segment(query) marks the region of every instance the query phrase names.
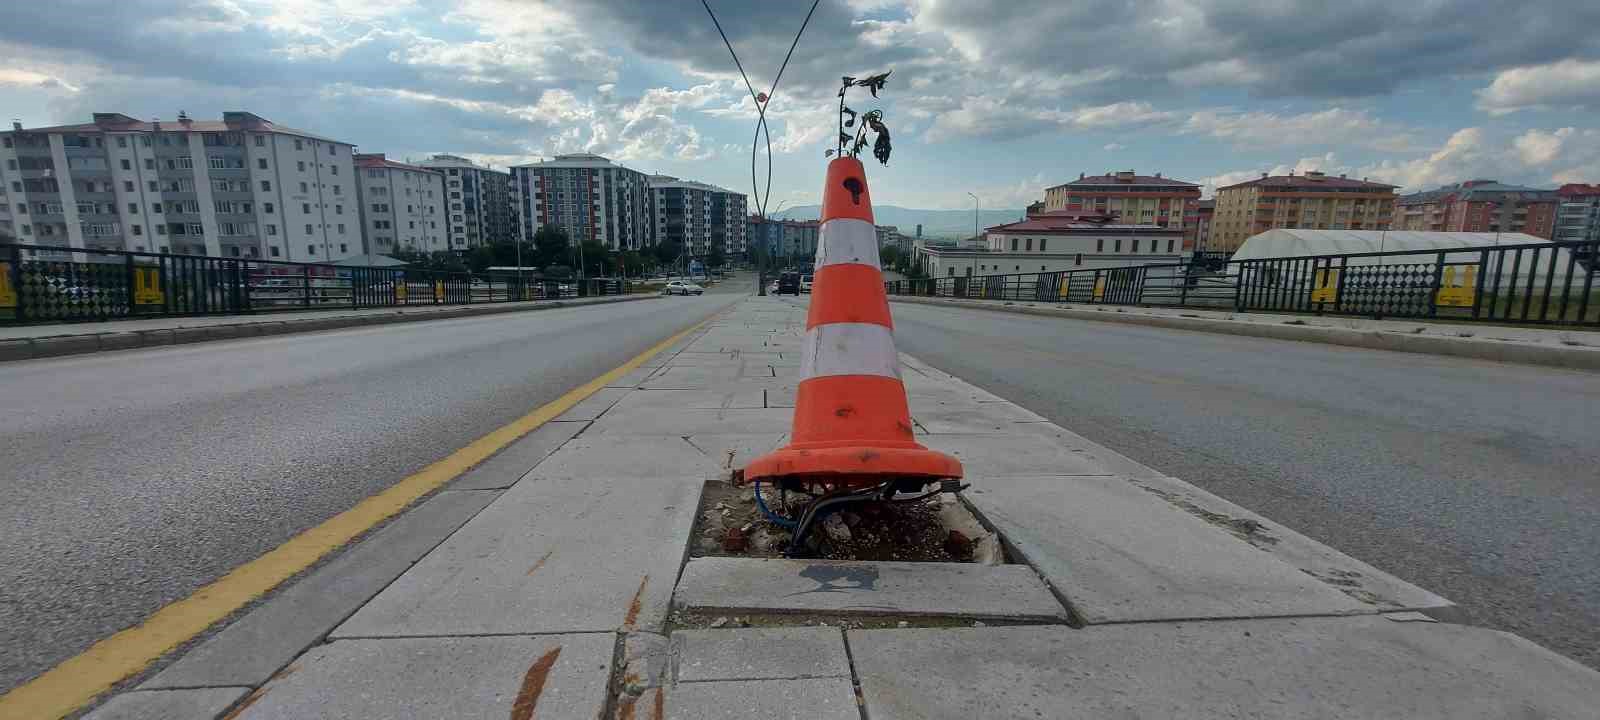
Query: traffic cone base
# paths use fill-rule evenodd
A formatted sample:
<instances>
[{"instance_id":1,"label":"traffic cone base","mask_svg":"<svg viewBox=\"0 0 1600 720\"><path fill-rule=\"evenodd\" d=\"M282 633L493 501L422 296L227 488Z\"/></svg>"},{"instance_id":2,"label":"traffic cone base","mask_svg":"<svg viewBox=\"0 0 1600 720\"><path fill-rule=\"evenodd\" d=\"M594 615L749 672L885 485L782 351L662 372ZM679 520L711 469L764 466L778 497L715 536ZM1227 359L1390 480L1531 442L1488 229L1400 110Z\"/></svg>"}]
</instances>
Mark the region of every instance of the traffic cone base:
<instances>
[{"instance_id":1,"label":"traffic cone base","mask_svg":"<svg viewBox=\"0 0 1600 720\"><path fill-rule=\"evenodd\" d=\"M808 313L790 445L749 462L743 476L748 480L786 478L815 481L841 488L876 485L892 479L917 478L930 480L962 477L962 466L953 457L928 449L915 442L879 263L876 233L862 164L854 158L839 158L828 165L811 303Z\"/></svg>"}]
</instances>

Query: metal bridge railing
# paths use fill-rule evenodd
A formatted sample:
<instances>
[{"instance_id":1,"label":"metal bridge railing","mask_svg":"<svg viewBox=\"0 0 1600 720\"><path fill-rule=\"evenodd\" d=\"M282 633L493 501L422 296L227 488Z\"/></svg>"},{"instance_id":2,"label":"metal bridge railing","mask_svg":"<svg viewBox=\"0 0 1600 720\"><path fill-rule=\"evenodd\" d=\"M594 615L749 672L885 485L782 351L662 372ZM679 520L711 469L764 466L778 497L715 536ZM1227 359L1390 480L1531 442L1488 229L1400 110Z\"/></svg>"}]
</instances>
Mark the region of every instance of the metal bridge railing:
<instances>
[{"instance_id":1,"label":"metal bridge railing","mask_svg":"<svg viewBox=\"0 0 1600 720\"><path fill-rule=\"evenodd\" d=\"M8 244L0 245L0 324L94 321L163 316L247 314L266 311L344 309L493 303L629 293L632 284L615 278L580 281L539 280L514 273L477 273L268 261L250 258L232 258Z\"/></svg>"},{"instance_id":2,"label":"metal bridge railing","mask_svg":"<svg viewBox=\"0 0 1600 720\"><path fill-rule=\"evenodd\" d=\"M888 294L1016 301L1148 306L1365 316L1377 318L1431 318L1474 321L1600 326L1600 242L1561 242L1445 250L1399 251L1229 261L1210 256L1181 263L1000 275L930 278L887 282Z\"/></svg>"}]
</instances>

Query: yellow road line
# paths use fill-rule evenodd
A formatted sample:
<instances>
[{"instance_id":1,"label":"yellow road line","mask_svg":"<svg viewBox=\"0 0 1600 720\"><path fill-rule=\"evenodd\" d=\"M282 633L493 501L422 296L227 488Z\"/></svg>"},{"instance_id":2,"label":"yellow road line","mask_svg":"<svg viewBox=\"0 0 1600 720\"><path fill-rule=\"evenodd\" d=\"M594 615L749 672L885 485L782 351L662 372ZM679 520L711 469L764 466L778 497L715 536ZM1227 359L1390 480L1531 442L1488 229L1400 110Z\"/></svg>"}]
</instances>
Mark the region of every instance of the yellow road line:
<instances>
[{"instance_id":1,"label":"yellow road line","mask_svg":"<svg viewBox=\"0 0 1600 720\"><path fill-rule=\"evenodd\" d=\"M705 324L703 320L661 342L623 364L530 413L479 438L463 448L293 538L186 597L162 607L137 626L120 631L0 697L0 719L39 720L64 717L229 615L411 504L567 410Z\"/></svg>"}]
</instances>

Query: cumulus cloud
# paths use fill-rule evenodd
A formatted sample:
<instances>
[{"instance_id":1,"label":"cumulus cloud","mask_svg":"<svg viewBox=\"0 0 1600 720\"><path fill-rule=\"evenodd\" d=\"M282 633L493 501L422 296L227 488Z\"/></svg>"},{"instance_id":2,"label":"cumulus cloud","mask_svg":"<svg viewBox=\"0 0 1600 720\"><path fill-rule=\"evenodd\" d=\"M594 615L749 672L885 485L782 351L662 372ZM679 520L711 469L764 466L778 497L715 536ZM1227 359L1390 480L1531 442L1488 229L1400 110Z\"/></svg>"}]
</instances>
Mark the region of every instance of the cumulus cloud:
<instances>
[{"instance_id":1,"label":"cumulus cloud","mask_svg":"<svg viewBox=\"0 0 1600 720\"><path fill-rule=\"evenodd\" d=\"M1192 113L1183 124L1182 133L1206 135L1250 146L1268 145L1351 144L1383 151L1402 152L1416 149L1411 130L1377 119L1367 111L1335 107L1323 111L1286 115L1277 113L1256 111L1205 110Z\"/></svg>"},{"instance_id":2,"label":"cumulus cloud","mask_svg":"<svg viewBox=\"0 0 1600 720\"><path fill-rule=\"evenodd\" d=\"M1116 151L1126 149L1127 146L1119 143L1109 143L1104 145L1102 149L1106 151Z\"/></svg>"},{"instance_id":3,"label":"cumulus cloud","mask_svg":"<svg viewBox=\"0 0 1600 720\"><path fill-rule=\"evenodd\" d=\"M1496 115L1502 115L1526 109L1539 109L1553 107L1567 107L1600 108L1600 60L1588 61L1568 58L1558 62L1534 66L1512 68L1499 72L1488 86L1477 91L1479 108Z\"/></svg>"}]
</instances>

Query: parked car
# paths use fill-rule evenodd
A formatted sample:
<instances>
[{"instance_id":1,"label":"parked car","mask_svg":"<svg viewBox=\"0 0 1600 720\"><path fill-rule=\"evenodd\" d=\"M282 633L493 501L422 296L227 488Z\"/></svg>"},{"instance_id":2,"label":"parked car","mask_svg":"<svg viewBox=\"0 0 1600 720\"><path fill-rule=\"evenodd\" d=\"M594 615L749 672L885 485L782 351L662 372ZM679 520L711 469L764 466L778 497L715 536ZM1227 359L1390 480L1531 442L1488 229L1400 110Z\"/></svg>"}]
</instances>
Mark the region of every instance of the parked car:
<instances>
[{"instance_id":1,"label":"parked car","mask_svg":"<svg viewBox=\"0 0 1600 720\"><path fill-rule=\"evenodd\" d=\"M702 295L704 292L704 288L697 284L683 281L672 281L665 286L663 293L669 295L677 294L680 295Z\"/></svg>"},{"instance_id":2,"label":"parked car","mask_svg":"<svg viewBox=\"0 0 1600 720\"><path fill-rule=\"evenodd\" d=\"M779 284L777 280L773 280L775 281L770 282L767 290L768 294L774 294L774 295L778 293Z\"/></svg>"},{"instance_id":3,"label":"parked car","mask_svg":"<svg viewBox=\"0 0 1600 720\"><path fill-rule=\"evenodd\" d=\"M801 277L800 284L800 292L805 293L809 293L812 291L813 277L812 275L805 275Z\"/></svg>"},{"instance_id":4,"label":"parked car","mask_svg":"<svg viewBox=\"0 0 1600 720\"><path fill-rule=\"evenodd\" d=\"M800 274L793 272L786 272L779 275L776 293L780 295L785 294L790 294L799 295L801 291L801 287Z\"/></svg>"}]
</instances>

